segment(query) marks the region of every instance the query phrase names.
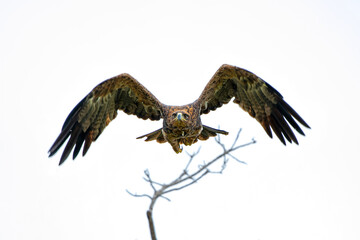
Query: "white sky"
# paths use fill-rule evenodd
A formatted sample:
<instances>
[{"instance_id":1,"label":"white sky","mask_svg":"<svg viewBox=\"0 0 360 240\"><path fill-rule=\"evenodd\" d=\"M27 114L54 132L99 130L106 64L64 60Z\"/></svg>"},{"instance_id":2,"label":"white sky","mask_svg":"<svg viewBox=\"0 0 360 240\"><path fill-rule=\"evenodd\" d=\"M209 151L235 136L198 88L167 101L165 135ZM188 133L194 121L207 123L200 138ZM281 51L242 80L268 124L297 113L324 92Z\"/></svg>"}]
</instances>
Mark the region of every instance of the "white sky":
<instances>
[{"instance_id":1,"label":"white sky","mask_svg":"<svg viewBox=\"0 0 360 240\"><path fill-rule=\"evenodd\" d=\"M306 138L297 134L300 145L283 146L278 140L269 140L261 126L234 104L228 104L217 111L203 117L204 124L230 131L230 135L221 139L230 145L240 127L244 129L239 142L246 142L254 137L258 143L235 153L246 165L231 161L223 175L212 175L186 190L169 195L171 202L161 199L155 206L154 215L158 239L265 239L269 240L338 239L360 239L360 212L359 105L360 27L360 1L255 1L127 1L72 1L1 1L0 6L0 102L1 106L0 131L0 239L150 239L145 212L150 200L130 197L125 190L140 193L150 193L150 188L142 179L144 170L149 169L153 178L160 182L168 182L180 173L188 159L186 154L175 155L168 144L147 143L134 138L159 128L162 122L146 122L119 112L118 116L91 147L86 157L79 157L58 167L60 153L48 160L47 151L57 136L68 113L92 88L105 79L124 72L130 73L166 104L186 104L196 99L210 78L223 62L245 68L257 74L281 92L287 102L308 122L312 129L305 129ZM184 149L192 153L202 146L198 161L210 160L222 151L212 139Z\"/></svg>"}]
</instances>

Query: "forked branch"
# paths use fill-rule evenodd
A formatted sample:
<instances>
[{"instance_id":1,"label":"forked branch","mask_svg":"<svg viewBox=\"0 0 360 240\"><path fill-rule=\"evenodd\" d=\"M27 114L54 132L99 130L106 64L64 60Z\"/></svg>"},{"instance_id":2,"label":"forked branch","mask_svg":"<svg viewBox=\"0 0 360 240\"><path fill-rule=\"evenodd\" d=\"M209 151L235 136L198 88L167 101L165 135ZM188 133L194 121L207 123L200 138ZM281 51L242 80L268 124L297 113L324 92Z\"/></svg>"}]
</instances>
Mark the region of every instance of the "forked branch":
<instances>
[{"instance_id":1,"label":"forked branch","mask_svg":"<svg viewBox=\"0 0 360 240\"><path fill-rule=\"evenodd\" d=\"M158 198L163 198L169 201L171 200L163 195L174 191L178 191L187 187L188 187L197 182L205 176L210 173L222 173L225 169L229 160L228 156L240 163L246 164L245 162L241 161L230 153L234 152L234 151L252 144L257 142L253 139L245 144L237 145L241 129L240 129L230 148L228 148L222 143L219 135L214 139L222 149L222 153L210 161L204 162L198 166L198 169L193 172L190 172L189 169L192 165L196 156L200 153L200 147L196 153L190 154L188 152L189 160L184 169L179 176L169 183L167 184L162 184L153 180L150 175L150 171L146 170L144 172L145 175L144 180L149 183L153 191L152 196L147 194L134 194L126 190L129 194L135 197L147 197L151 199L151 202L148 210L147 211L147 216L149 224L150 232L152 240L156 240L155 227L152 214L153 212L154 206ZM216 162L220 161L221 158L223 162L219 170L215 171L208 168Z\"/></svg>"}]
</instances>

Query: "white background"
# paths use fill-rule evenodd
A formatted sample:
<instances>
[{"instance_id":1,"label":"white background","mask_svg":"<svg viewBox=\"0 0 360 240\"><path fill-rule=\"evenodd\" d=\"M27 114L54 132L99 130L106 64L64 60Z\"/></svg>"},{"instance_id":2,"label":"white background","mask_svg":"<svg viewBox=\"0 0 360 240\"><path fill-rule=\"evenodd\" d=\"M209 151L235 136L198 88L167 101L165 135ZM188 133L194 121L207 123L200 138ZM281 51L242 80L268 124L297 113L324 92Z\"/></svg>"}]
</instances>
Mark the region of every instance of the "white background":
<instances>
[{"instance_id":1,"label":"white background","mask_svg":"<svg viewBox=\"0 0 360 240\"><path fill-rule=\"evenodd\" d=\"M151 189L142 179L144 170L148 168L155 181L168 182L180 174L188 159L186 153L176 155L168 144L147 143L134 138L159 128L162 122L144 121L120 112L116 120L110 124L84 157L68 161L58 168L60 153L48 160L47 151L57 136L68 113L99 82L125 71L137 79L164 103L178 105L190 103L196 99L217 69L225 63L245 68L257 74L281 92L285 99L308 123L312 129L304 129L306 137L297 135L300 145L289 144L285 147L276 139L270 140L259 124L233 103L203 117L203 124L228 130L231 134L222 138L225 144L231 144L239 128L244 128L239 143L249 142L253 137L258 141L255 145L237 151L235 155L248 165L230 161L223 175L211 175L186 190L170 194L171 202L161 199L155 205L154 215L158 239L293 239L360 239L360 186L359 130L360 4L357 0L327 1L259 1L193 1L26 1L1 1L0 6L0 213L0 239L150 239L145 211L149 203L148 199L131 197L125 190L140 193L151 193ZM198 162L210 160L222 152L212 139L184 149L190 153L202 146Z\"/></svg>"}]
</instances>

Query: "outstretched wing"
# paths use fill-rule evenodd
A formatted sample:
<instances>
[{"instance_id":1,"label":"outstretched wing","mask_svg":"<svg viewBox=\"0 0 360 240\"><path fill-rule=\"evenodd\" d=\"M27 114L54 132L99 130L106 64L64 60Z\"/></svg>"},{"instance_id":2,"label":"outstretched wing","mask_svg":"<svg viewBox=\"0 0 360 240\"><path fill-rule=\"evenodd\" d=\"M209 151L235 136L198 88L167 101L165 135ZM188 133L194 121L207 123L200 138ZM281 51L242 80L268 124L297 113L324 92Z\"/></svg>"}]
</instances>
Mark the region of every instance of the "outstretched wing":
<instances>
[{"instance_id":1,"label":"outstretched wing","mask_svg":"<svg viewBox=\"0 0 360 240\"><path fill-rule=\"evenodd\" d=\"M282 143L286 145L284 137L291 143L293 140L297 145L298 142L289 124L298 132L304 136L304 133L294 119L294 118L305 127L310 128L306 122L284 101L282 95L275 89L263 80L254 74L244 69L229 65L222 65L209 82L196 102L201 108L201 114L205 114L220 107L224 104L228 103L233 97L235 98L233 102L236 103L253 117L262 125L268 136L272 138L272 132L273 130Z\"/></svg>"},{"instance_id":2,"label":"outstretched wing","mask_svg":"<svg viewBox=\"0 0 360 240\"><path fill-rule=\"evenodd\" d=\"M65 121L60 134L51 147L49 151L49 157L54 155L70 135L70 138L61 157L59 165L63 163L69 155L75 145L73 156L73 160L77 156L84 142L83 157L88 150L92 142L96 140L105 128L117 115L118 108L128 114L131 114L143 119L158 120L162 117L162 103L157 100L155 96L136 80L128 74L122 74L105 81L95 87L71 112Z\"/></svg>"}]
</instances>

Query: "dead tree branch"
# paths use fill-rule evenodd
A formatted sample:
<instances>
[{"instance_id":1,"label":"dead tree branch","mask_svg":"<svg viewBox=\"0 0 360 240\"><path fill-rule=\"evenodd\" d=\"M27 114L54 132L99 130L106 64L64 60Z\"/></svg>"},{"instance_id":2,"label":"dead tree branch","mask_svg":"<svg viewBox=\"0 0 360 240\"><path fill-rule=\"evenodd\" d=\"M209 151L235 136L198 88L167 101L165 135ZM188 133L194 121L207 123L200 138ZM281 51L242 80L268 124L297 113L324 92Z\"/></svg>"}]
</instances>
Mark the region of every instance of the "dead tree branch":
<instances>
[{"instance_id":1,"label":"dead tree branch","mask_svg":"<svg viewBox=\"0 0 360 240\"><path fill-rule=\"evenodd\" d=\"M145 175L144 180L149 183L153 191L152 196L147 194L134 194L127 190L126 190L131 196L138 197L147 197L151 199L151 202L148 210L147 211L147 216L149 224L150 232L152 240L156 240L155 227L152 214L153 212L154 206L158 198L163 198L169 201L171 200L163 195L174 191L178 191L185 188L190 186L195 183L196 183L205 176L210 173L222 173L225 169L229 160L228 156L240 163L247 164L240 160L231 154L233 152L239 149L255 143L257 142L253 139L251 141L244 144L238 145L237 144L241 131L241 128L237 134L233 142L232 146L228 148L222 143L219 135L214 139L222 149L224 151L219 155L210 161L199 165L197 170L192 173L189 173L189 169L194 159L200 152L200 147L196 153L190 154L188 152L189 160L184 169L180 175L168 184L162 184L153 180L150 175L150 171L146 170L144 172ZM219 171L213 171L208 168L220 159L224 159Z\"/></svg>"}]
</instances>

